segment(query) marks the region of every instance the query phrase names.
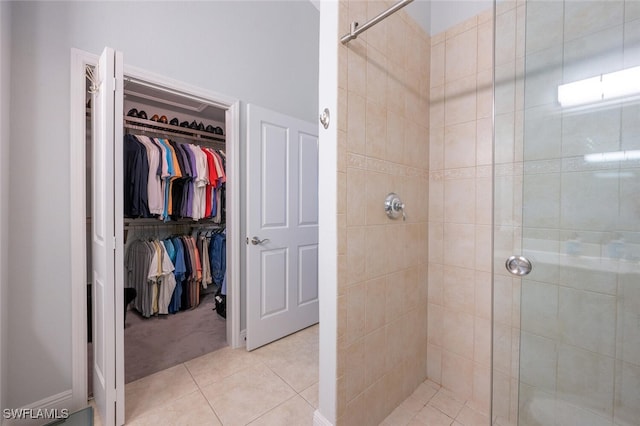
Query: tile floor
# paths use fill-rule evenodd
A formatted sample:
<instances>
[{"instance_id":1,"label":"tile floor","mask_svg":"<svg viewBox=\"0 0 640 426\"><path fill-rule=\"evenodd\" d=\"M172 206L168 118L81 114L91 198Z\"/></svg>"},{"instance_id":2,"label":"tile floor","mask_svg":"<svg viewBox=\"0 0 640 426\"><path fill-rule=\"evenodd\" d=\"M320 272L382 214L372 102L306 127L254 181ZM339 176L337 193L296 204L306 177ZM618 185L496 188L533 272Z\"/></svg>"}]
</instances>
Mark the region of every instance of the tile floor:
<instances>
[{"instance_id":1,"label":"tile floor","mask_svg":"<svg viewBox=\"0 0 640 426\"><path fill-rule=\"evenodd\" d=\"M397 426L401 425L416 426L426 425L431 426L489 426L488 415L481 413L472 401L464 401L451 392L430 380L426 380L381 423L382 426Z\"/></svg>"},{"instance_id":2,"label":"tile floor","mask_svg":"<svg viewBox=\"0 0 640 426\"><path fill-rule=\"evenodd\" d=\"M126 403L125 416L127 425L288 425L312 425L314 412L318 405L318 326L316 325L251 352L241 349L224 348L128 384L125 388ZM382 422L382 426L417 425L434 425L475 426L488 425L487 417L474 410L474 407L433 382L426 381ZM100 420L96 418L94 424L100 426Z\"/></svg>"}]
</instances>

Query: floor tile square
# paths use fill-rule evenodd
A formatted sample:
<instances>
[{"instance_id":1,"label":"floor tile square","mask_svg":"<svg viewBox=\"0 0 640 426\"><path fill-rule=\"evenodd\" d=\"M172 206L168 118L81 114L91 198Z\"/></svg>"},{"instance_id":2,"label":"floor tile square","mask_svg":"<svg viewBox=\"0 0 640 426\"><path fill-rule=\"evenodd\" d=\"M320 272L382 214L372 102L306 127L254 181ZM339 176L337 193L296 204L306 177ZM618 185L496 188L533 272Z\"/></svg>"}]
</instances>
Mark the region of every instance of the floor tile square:
<instances>
[{"instance_id":1,"label":"floor tile square","mask_svg":"<svg viewBox=\"0 0 640 426\"><path fill-rule=\"evenodd\" d=\"M437 426L450 426L455 420L442 412L435 408L427 405L416 415L410 424L416 426L420 425Z\"/></svg>"},{"instance_id":2,"label":"floor tile square","mask_svg":"<svg viewBox=\"0 0 640 426\"><path fill-rule=\"evenodd\" d=\"M183 363L178 365L132 382L125 385L125 421L149 412L156 408L164 405L179 398L192 393L199 389L186 368Z\"/></svg>"},{"instance_id":3,"label":"floor tile square","mask_svg":"<svg viewBox=\"0 0 640 426\"><path fill-rule=\"evenodd\" d=\"M464 405L464 401L459 399L451 392L445 389L440 389L436 395L429 401L428 405L434 407L453 419L457 417Z\"/></svg>"},{"instance_id":4,"label":"floor tile square","mask_svg":"<svg viewBox=\"0 0 640 426\"><path fill-rule=\"evenodd\" d=\"M408 425L410 421L414 418L417 412L412 409L407 407L408 404L402 403L395 409L392 412L381 424L381 426L403 426Z\"/></svg>"},{"instance_id":5,"label":"floor tile square","mask_svg":"<svg viewBox=\"0 0 640 426\"><path fill-rule=\"evenodd\" d=\"M233 349L228 347L212 352L184 363L198 386L202 387L221 380L244 369L249 368L261 363L261 361L259 357L243 348Z\"/></svg>"},{"instance_id":6,"label":"floor tile square","mask_svg":"<svg viewBox=\"0 0 640 426\"><path fill-rule=\"evenodd\" d=\"M126 424L134 426L172 426L176 425L191 426L220 426L221 423L200 391L197 391L190 394L186 395L154 409L137 417L127 420Z\"/></svg>"},{"instance_id":7,"label":"floor tile square","mask_svg":"<svg viewBox=\"0 0 640 426\"><path fill-rule=\"evenodd\" d=\"M465 426L473 426L488 425L489 421L488 416L478 412L469 407L470 406L465 405L457 416L456 421Z\"/></svg>"},{"instance_id":8,"label":"floor tile square","mask_svg":"<svg viewBox=\"0 0 640 426\"><path fill-rule=\"evenodd\" d=\"M221 380L201 388L203 393L224 425L245 425L297 394L292 388L264 364L259 365L243 370Z\"/></svg>"}]
</instances>

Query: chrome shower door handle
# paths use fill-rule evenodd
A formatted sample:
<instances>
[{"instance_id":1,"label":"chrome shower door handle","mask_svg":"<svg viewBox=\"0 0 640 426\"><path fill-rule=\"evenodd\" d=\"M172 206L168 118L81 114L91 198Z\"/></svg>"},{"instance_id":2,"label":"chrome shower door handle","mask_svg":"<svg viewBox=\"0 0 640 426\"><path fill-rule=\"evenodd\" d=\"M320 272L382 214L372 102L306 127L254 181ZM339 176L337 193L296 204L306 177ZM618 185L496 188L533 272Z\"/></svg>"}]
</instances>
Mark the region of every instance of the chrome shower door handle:
<instances>
[{"instance_id":1,"label":"chrome shower door handle","mask_svg":"<svg viewBox=\"0 0 640 426\"><path fill-rule=\"evenodd\" d=\"M512 274L518 276L524 276L530 273L532 269L532 265L530 261L526 257L522 256L517 256L513 255L506 260L505 265L506 269Z\"/></svg>"}]
</instances>

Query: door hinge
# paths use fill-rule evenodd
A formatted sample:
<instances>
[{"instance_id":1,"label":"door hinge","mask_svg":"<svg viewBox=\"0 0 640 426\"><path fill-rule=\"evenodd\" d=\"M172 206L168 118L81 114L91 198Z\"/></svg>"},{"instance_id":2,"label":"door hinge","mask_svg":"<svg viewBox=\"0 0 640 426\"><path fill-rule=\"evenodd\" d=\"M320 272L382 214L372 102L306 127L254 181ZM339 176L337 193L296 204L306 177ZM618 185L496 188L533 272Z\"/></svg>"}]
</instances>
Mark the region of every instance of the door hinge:
<instances>
[{"instance_id":1,"label":"door hinge","mask_svg":"<svg viewBox=\"0 0 640 426\"><path fill-rule=\"evenodd\" d=\"M113 80L113 84L114 92L117 92L117 89L118 79L114 77Z\"/></svg>"},{"instance_id":2,"label":"door hinge","mask_svg":"<svg viewBox=\"0 0 640 426\"><path fill-rule=\"evenodd\" d=\"M113 236L113 247L114 251L116 250L117 238L116 236Z\"/></svg>"}]
</instances>

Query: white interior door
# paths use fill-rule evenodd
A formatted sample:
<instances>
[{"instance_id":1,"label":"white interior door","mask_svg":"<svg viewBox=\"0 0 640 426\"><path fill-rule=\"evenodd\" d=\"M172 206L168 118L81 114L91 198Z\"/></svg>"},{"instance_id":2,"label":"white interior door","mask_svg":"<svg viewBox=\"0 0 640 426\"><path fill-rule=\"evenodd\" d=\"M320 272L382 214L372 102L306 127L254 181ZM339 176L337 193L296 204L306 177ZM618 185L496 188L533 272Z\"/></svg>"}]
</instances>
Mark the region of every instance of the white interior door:
<instances>
[{"instance_id":1,"label":"white interior door","mask_svg":"<svg viewBox=\"0 0 640 426\"><path fill-rule=\"evenodd\" d=\"M93 111L92 119L92 277L93 323L93 393L100 417L103 425L124 425L124 325L123 286L122 258L123 215L122 210L122 114L123 105L122 82L122 54L106 47L100 58L96 72L99 86L92 100Z\"/></svg>"},{"instance_id":2,"label":"white interior door","mask_svg":"<svg viewBox=\"0 0 640 426\"><path fill-rule=\"evenodd\" d=\"M317 125L261 108L250 104L248 109L247 262L247 349L251 350L318 322L318 136Z\"/></svg>"}]
</instances>

